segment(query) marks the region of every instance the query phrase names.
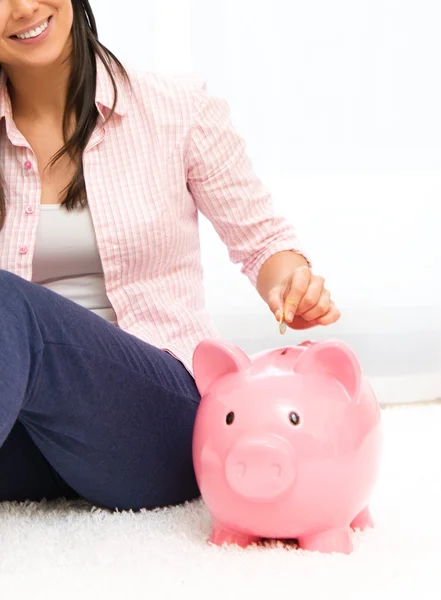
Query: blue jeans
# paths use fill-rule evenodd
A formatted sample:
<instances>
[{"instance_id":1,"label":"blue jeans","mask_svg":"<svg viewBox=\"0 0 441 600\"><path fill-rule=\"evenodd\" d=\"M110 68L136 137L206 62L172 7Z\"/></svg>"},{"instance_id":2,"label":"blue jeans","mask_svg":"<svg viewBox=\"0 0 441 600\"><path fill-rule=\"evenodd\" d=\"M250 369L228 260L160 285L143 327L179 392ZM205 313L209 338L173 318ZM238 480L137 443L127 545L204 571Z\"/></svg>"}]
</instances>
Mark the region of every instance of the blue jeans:
<instances>
[{"instance_id":1,"label":"blue jeans","mask_svg":"<svg viewBox=\"0 0 441 600\"><path fill-rule=\"evenodd\" d=\"M88 310L52 291L0 269L0 501L53 499L58 497L83 498L94 504L112 509L139 509L179 504L199 496L192 460L192 432L200 396L193 378L180 361L169 354L127 333Z\"/></svg>"}]
</instances>

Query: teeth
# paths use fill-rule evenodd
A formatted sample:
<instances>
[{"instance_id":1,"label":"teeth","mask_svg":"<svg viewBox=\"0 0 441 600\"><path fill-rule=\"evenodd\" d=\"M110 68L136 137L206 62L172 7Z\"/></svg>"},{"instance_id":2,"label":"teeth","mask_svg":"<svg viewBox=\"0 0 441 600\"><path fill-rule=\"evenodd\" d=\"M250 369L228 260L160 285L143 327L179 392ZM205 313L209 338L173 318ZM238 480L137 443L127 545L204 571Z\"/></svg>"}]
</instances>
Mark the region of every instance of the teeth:
<instances>
[{"instance_id":1,"label":"teeth","mask_svg":"<svg viewBox=\"0 0 441 600\"><path fill-rule=\"evenodd\" d=\"M20 39L26 39L36 37L39 35L47 28L48 24L48 20L39 27L23 34L21 35L17 35L16 37Z\"/></svg>"}]
</instances>

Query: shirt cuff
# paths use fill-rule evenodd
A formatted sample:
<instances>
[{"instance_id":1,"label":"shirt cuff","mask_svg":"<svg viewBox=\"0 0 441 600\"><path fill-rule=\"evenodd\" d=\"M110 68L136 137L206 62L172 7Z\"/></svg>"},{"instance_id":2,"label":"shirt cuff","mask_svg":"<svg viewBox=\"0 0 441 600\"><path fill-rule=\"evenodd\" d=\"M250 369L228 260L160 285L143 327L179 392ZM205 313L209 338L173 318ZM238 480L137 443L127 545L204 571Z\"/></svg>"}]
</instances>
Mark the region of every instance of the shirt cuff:
<instances>
[{"instance_id":1,"label":"shirt cuff","mask_svg":"<svg viewBox=\"0 0 441 600\"><path fill-rule=\"evenodd\" d=\"M309 267L312 267L312 263L306 254L301 244L291 239L289 240L281 240L272 242L263 252L259 253L255 260L253 262L242 267L241 272L248 277L251 283L255 287L257 287L257 281L260 270L264 263L273 255L279 252L286 251L292 251L304 257L307 262Z\"/></svg>"}]
</instances>

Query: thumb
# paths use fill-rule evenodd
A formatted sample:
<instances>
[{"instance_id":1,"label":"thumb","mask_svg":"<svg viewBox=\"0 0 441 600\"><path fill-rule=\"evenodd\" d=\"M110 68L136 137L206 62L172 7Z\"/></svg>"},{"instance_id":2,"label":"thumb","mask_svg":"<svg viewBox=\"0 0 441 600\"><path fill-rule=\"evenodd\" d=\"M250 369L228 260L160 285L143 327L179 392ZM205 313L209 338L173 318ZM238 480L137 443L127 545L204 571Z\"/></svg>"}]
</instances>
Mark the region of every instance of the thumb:
<instances>
[{"instance_id":1,"label":"thumb","mask_svg":"<svg viewBox=\"0 0 441 600\"><path fill-rule=\"evenodd\" d=\"M278 321L282 321L281 320L283 316L284 296L284 286L278 285L270 290L268 297L268 305L270 309L275 316Z\"/></svg>"}]
</instances>

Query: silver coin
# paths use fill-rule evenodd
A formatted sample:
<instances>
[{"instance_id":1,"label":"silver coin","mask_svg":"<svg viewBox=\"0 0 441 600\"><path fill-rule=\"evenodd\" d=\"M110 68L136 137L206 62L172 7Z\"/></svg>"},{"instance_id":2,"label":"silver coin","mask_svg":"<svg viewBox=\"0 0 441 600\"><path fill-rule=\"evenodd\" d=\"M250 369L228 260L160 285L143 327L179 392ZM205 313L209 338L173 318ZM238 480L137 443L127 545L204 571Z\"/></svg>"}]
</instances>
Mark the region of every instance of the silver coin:
<instances>
[{"instance_id":1,"label":"silver coin","mask_svg":"<svg viewBox=\"0 0 441 600\"><path fill-rule=\"evenodd\" d=\"M286 332L287 328L286 323L282 320L279 324L279 331L281 335L284 335Z\"/></svg>"}]
</instances>

